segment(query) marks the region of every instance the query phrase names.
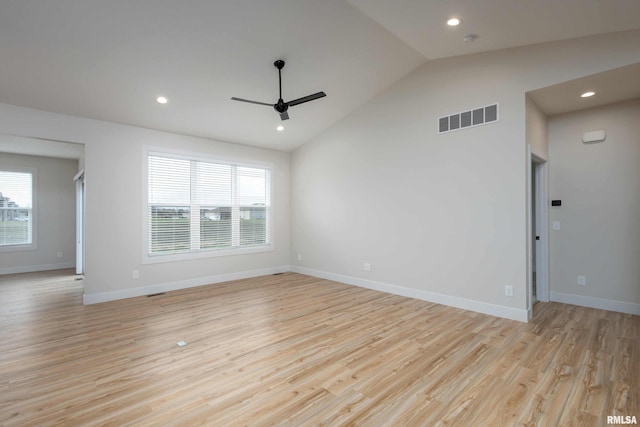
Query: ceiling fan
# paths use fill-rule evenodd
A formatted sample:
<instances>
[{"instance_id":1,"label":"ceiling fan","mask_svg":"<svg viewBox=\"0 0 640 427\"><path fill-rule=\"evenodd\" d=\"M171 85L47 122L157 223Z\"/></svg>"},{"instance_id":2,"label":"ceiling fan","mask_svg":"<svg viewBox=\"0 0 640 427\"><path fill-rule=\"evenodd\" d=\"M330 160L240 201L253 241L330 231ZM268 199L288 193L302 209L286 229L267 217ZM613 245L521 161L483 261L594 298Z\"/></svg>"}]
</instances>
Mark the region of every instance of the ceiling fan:
<instances>
[{"instance_id":1,"label":"ceiling fan","mask_svg":"<svg viewBox=\"0 0 640 427\"><path fill-rule=\"evenodd\" d=\"M279 79L279 98L276 104L272 104L233 97L230 99L232 100L251 103L261 105L271 106L279 113L281 120L285 120L289 119L288 108L297 105L327 96L323 91L314 94L299 98L285 103L282 98L282 94L281 71L285 64L284 60L278 60L274 62L274 66L278 69Z\"/></svg>"}]
</instances>

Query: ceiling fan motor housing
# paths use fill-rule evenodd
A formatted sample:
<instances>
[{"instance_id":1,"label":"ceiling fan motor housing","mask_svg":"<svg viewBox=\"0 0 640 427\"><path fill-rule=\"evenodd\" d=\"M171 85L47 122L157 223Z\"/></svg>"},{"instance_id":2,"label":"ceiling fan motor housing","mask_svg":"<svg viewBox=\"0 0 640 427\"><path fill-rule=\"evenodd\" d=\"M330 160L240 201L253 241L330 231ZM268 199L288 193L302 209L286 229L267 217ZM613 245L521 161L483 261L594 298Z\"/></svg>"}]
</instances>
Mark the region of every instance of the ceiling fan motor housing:
<instances>
[{"instance_id":1,"label":"ceiling fan motor housing","mask_svg":"<svg viewBox=\"0 0 640 427\"><path fill-rule=\"evenodd\" d=\"M286 103L281 99L279 99L277 103L274 106L274 108L277 112L282 113L286 112L287 111L289 107L288 103Z\"/></svg>"}]
</instances>

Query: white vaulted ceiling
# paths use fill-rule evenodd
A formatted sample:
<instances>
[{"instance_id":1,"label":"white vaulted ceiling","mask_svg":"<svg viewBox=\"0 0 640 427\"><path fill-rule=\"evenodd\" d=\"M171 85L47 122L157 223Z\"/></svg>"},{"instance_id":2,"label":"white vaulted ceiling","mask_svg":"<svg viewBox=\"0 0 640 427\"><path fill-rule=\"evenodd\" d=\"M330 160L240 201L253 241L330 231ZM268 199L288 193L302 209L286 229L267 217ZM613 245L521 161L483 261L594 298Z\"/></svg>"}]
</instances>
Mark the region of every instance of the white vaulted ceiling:
<instances>
[{"instance_id":1,"label":"white vaulted ceiling","mask_svg":"<svg viewBox=\"0 0 640 427\"><path fill-rule=\"evenodd\" d=\"M633 0L455 0L182 0L4 0L0 2L0 102L15 105L225 141L289 151L301 145L428 60L586 35L640 28L640 2ZM274 131L280 121L276 112L269 107L230 101L231 96L273 103L277 100L277 73L272 62L284 58L283 95L286 101L323 90L328 97L292 108L283 132ZM458 28L447 28L445 20L456 14L464 20ZM479 35L473 43L464 43L461 38L470 32ZM161 106L154 101L158 95L168 96L169 103Z\"/></svg>"},{"instance_id":2,"label":"white vaulted ceiling","mask_svg":"<svg viewBox=\"0 0 640 427\"><path fill-rule=\"evenodd\" d=\"M0 2L0 102L172 132L289 151L338 120L424 61L420 55L349 4L341 0L182 0L18 0ZM277 71L272 62L281 58L287 61L283 76L283 97L288 100L324 90L328 97L292 108L284 132L274 131L280 120L276 112L268 107L230 101L231 96L275 103L278 97ZM162 107L154 99L162 93L170 102Z\"/></svg>"},{"instance_id":3,"label":"white vaulted ceiling","mask_svg":"<svg viewBox=\"0 0 640 427\"><path fill-rule=\"evenodd\" d=\"M640 1L633 0L425 0L347 0L428 59L435 59L539 43L640 28ZM462 18L462 23L456 27L447 27L446 20L451 17ZM463 37L469 33L478 36L472 43L464 43Z\"/></svg>"}]
</instances>

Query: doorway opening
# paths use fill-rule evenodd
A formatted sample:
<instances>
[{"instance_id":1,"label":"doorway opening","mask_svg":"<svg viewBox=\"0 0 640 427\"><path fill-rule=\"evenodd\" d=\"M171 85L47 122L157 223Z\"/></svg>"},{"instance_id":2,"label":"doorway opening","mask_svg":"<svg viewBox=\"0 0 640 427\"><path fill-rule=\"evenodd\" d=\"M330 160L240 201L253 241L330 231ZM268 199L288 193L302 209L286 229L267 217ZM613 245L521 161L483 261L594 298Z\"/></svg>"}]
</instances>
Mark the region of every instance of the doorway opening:
<instances>
[{"instance_id":1,"label":"doorway opening","mask_svg":"<svg viewBox=\"0 0 640 427\"><path fill-rule=\"evenodd\" d=\"M83 168L74 178L76 189L76 274L80 275L84 274L84 221L85 199L85 174Z\"/></svg>"},{"instance_id":2,"label":"doorway opening","mask_svg":"<svg viewBox=\"0 0 640 427\"><path fill-rule=\"evenodd\" d=\"M532 194L531 201L532 213L531 211L532 219L532 234L531 236L534 246L531 252L532 262L531 268L532 272L531 290L531 300L534 305L537 301L537 286L536 279L537 243L540 239L536 225L537 214L536 191L536 163L532 161L531 174L532 174L531 178Z\"/></svg>"},{"instance_id":3,"label":"doorway opening","mask_svg":"<svg viewBox=\"0 0 640 427\"><path fill-rule=\"evenodd\" d=\"M533 316L533 305L538 301L549 302L549 276L548 247L549 243L548 234L548 167L545 159L536 155L529 150L529 204L530 210L528 214L529 220L529 269L528 304L529 316Z\"/></svg>"}]
</instances>

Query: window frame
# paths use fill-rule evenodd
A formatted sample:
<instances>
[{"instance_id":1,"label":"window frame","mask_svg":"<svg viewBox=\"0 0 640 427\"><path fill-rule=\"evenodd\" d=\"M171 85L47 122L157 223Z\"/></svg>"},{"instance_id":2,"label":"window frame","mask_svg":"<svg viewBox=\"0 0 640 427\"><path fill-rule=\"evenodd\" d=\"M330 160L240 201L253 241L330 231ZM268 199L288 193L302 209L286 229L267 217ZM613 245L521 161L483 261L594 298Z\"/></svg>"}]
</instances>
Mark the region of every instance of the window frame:
<instances>
[{"instance_id":1,"label":"window frame","mask_svg":"<svg viewBox=\"0 0 640 427\"><path fill-rule=\"evenodd\" d=\"M241 255L274 251L273 218L275 218L273 201L274 191L273 179L274 171L273 163L267 162L232 158L160 147L142 146L142 153L142 264L150 264L211 258L225 256ZM270 177L268 185L269 193L267 197L269 201L267 212L266 234L268 243L264 245L223 249L197 249L179 253L161 254L150 254L149 239L150 230L148 213L149 201L149 175L148 160L150 155L164 156L178 159L232 165L239 167L258 168L269 169ZM209 205L201 205L204 207Z\"/></svg>"},{"instance_id":2,"label":"window frame","mask_svg":"<svg viewBox=\"0 0 640 427\"><path fill-rule=\"evenodd\" d=\"M37 173L37 168L22 166L17 166L0 163L0 171L23 173L30 173L32 178L31 187L32 185L31 202L31 243L23 244L0 245L0 252L14 252L33 251L37 250L37 232L38 228L37 213L37 184L38 180Z\"/></svg>"}]
</instances>

